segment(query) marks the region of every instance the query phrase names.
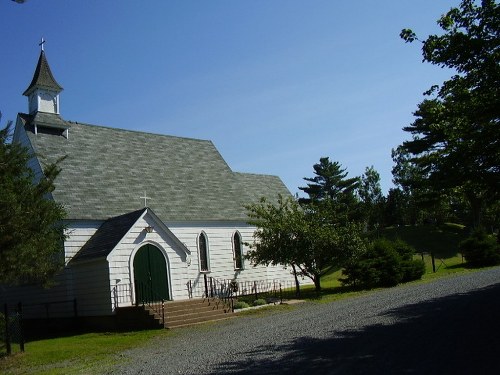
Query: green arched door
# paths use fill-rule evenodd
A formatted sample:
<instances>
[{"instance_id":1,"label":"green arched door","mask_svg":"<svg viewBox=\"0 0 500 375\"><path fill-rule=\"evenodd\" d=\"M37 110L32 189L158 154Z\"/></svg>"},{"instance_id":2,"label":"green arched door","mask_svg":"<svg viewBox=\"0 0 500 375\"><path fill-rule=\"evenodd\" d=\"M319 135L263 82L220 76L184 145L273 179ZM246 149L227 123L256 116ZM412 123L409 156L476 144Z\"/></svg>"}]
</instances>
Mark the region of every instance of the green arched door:
<instances>
[{"instance_id":1,"label":"green arched door","mask_svg":"<svg viewBox=\"0 0 500 375\"><path fill-rule=\"evenodd\" d=\"M147 302L151 302L169 299L168 286L167 266L165 258L162 252L158 248L153 245L147 244L140 248L135 255L133 263L134 271L134 277L137 303Z\"/></svg>"}]
</instances>

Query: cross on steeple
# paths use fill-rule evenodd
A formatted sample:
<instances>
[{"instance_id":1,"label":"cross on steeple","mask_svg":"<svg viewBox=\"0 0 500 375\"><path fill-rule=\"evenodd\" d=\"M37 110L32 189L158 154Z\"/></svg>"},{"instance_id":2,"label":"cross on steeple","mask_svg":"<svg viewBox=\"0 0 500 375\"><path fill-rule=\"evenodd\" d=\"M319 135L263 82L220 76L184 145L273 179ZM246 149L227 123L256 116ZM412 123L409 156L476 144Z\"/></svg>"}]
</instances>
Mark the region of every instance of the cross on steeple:
<instances>
[{"instance_id":1,"label":"cross on steeple","mask_svg":"<svg viewBox=\"0 0 500 375\"><path fill-rule=\"evenodd\" d=\"M42 36L41 41L39 44L40 48L41 46L41 51L44 51L44 45L46 41L45 41L43 37Z\"/></svg>"},{"instance_id":2,"label":"cross on steeple","mask_svg":"<svg viewBox=\"0 0 500 375\"><path fill-rule=\"evenodd\" d=\"M148 198L145 190L144 196L143 196L139 198L144 199L144 207L148 207L147 204L147 200L153 199L149 197Z\"/></svg>"}]
</instances>

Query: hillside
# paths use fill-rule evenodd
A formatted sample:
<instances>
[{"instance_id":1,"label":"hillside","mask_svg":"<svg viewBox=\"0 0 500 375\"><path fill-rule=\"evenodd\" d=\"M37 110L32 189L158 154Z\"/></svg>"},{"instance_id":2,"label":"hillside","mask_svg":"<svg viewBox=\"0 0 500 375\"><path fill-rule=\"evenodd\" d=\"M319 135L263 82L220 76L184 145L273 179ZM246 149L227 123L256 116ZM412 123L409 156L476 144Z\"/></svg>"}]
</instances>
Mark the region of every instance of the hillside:
<instances>
[{"instance_id":1,"label":"hillside","mask_svg":"<svg viewBox=\"0 0 500 375\"><path fill-rule=\"evenodd\" d=\"M430 225L393 227L384 229L377 233L377 237L384 237L390 239L400 239L406 242L415 248L417 253L432 253L439 258L449 258L457 256L459 252L458 246L460 242L468 236L467 230L464 226L450 223L446 223L442 225Z\"/></svg>"}]
</instances>

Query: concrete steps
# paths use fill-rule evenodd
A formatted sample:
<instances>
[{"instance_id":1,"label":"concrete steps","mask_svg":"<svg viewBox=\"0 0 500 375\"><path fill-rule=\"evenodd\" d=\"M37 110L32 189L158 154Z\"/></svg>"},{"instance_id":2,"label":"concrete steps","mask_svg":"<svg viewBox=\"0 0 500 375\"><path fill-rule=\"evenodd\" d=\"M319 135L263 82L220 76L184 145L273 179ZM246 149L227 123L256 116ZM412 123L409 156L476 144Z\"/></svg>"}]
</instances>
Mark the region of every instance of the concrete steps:
<instances>
[{"instance_id":1,"label":"concrete steps","mask_svg":"<svg viewBox=\"0 0 500 375\"><path fill-rule=\"evenodd\" d=\"M131 306L127 307L123 307L117 308L115 313L116 325L118 329L123 330L136 330L147 329L162 328L161 319L159 320L147 309L143 306Z\"/></svg>"},{"instance_id":2,"label":"concrete steps","mask_svg":"<svg viewBox=\"0 0 500 375\"><path fill-rule=\"evenodd\" d=\"M209 321L213 321L231 318L234 316L230 306L226 305L223 301L217 298L205 298L201 299L194 299L179 301L169 301L165 302L165 308L164 312L166 324L162 325L162 316L147 306L141 306L121 307L116 309L116 316L117 326L122 329L134 329L157 328L175 328L197 324Z\"/></svg>"},{"instance_id":3,"label":"concrete steps","mask_svg":"<svg viewBox=\"0 0 500 375\"><path fill-rule=\"evenodd\" d=\"M165 326L168 328L172 328L186 326L208 321L212 321L226 319L233 316L230 306L226 306L223 301L217 298L206 298L204 299L194 299L182 301L174 301L165 303Z\"/></svg>"}]
</instances>

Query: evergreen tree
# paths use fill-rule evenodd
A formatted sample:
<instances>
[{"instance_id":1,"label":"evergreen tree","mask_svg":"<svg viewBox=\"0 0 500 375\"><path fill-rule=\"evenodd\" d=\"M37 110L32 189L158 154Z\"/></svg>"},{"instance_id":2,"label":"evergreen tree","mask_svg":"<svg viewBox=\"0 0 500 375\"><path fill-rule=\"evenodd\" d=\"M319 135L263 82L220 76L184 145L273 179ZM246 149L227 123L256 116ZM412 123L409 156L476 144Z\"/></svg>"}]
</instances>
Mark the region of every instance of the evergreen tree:
<instances>
[{"instance_id":1,"label":"evergreen tree","mask_svg":"<svg viewBox=\"0 0 500 375\"><path fill-rule=\"evenodd\" d=\"M64 261L62 247L64 237L63 226L64 211L62 207L49 198L54 188L53 182L60 170L56 164L47 165L44 169L44 174L36 183L34 174L28 166L30 156L27 149L16 143L11 143L11 122L0 131L0 284L48 283L57 271L61 269Z\"/></svg>"},{"instance_id":2,"label":"evergreen tree","mask_svg":"<svg viewBox=\"0 0 500 375\"><path fill-rule=\"evenodd\" d=\"M347 178L348 172L337 162L331 162L328 157L322 157L319 162L313 166L315 177L303 179L308 182L307 187L300 187L298 188L308 194L309 198L300 198L299 201L302 205L316 204L317 205L327 201L329 202L329 206L339 218L341 217L347 220L360 220L360 211L359 202L356 195L360 182L359 177Z\"/></svg>"},{"instance_id":3,"label":"evergreen tree","mask_svg":"<svg viewBox=\"0 0 500 375\"><path fill-rule=\"evenodd\" d=\"M439 19L438 23L444 32L442 35L432 35L422 42L423 60L442 67L452 68L458 73L440 86L433 86L426 94L431 97L421 102L415 114L417 120L403 129L412 135L412 139L403 143L401 150L418 173L418 178L407 181L412 187L419 186L438 194L444 192L461 193L468 201L474 227L479 227L484 209L498 201L500 191L500 7L494 0L484 0L479 4L472 0L462 0L459 7L453 8ZM401 32L401 37L408 42L419 40L412 30L406 29Z\"/></svg>"},{"instance_id":4,"label":"evergreen tree","mask_svg":"<svg viewBox=\"0 0 500 375\"><path fill-rule=\"evenodd\" d=\"M358 191L362 203L363 211L368 228L370 229L378 227L383 221L384 195L383 197L380 181L380 175L372 166L366 168L364 173L361 177L360 185Z\"/></svg>"}]
</instances>

